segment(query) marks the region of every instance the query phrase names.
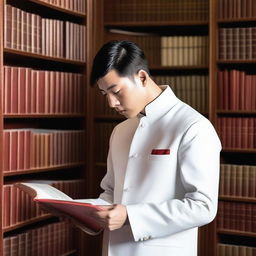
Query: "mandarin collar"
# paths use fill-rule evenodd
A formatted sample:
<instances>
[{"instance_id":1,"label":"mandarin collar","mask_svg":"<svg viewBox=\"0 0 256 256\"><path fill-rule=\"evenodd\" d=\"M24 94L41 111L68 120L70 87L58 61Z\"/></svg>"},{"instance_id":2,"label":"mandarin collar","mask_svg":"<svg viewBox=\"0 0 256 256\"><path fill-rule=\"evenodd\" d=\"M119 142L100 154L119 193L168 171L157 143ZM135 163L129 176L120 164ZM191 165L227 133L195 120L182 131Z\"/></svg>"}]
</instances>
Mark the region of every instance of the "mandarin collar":
<instances>
[{"instance_id":1,"label":"mandarin collar","mask_svg":"<svg viewBox=\"0 0 256 256\"><path fill-rule=\"evenodd\" d=\"M139 113L137 116L139 119L144 118L148 120L151 123L157 120L167 113L179 100L175 95L169 85L161 85L159 86L162 90L163 89L162 93L145 107L145 114Z\"/></svg>"}]
</instances>

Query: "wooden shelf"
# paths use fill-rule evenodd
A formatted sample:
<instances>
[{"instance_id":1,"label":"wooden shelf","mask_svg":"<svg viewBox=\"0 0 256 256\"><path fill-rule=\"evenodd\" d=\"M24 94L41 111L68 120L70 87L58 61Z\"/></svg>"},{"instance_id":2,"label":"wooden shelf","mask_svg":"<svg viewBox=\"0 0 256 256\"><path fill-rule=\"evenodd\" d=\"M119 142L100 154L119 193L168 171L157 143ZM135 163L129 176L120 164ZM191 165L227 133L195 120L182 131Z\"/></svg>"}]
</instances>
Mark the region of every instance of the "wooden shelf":
<instances>
[{"instance_id":1,"label":"wooden shelf","mask_svg":"<svg viewBox=\"0 0 256 256\"><path fill-rule=\"evenodd\" d=\"M154 71L163 70L207 70L208 68L208 66L206 65L198 65L194 66L152 66L151 65L150 70Z\"/></svg>"},{"instance_id":2,"label":"wooden shelf","mask_svg":"<svg viewBox=\"0 0 256 256\"><path fill-rule=\"evenodd\" d=\"M65 59L66 58L61 58L46 56L40 54L27 52L16 50L17 49L4 48L4 56L7 57L13 57L22 58L24 61L24 58L31 59L44 60L48 62L60 63L63 64L70 65L81 66L83 67L86 63L81 61L77 61Z\"/></svg>"},{"instance_id":3,"label":"wooden shelf","mask_svg":"<svg viewBox=\"0 0 256 256\"><path fill-rule=\"evenodd\" d=\"M219 196L219 200L226 201L242 202L252 203L256 203L256 198L243 197L229 196Z\"/></svg>"},{"instance_id":4,"label":"wooden shelf","mask_svg":"<svg viewBox=\"0 0 256 256\"><path fill-rule=\"evenodd\" d=\"M63 165L52 167L34 168L33 169L21 170L17 171L3 172L4 176L4 177L15 176L34 173L46 172L59 170L64 169L68 169L76 167L79 167L85 165L85 163L83 162L79 163L69 164Z\"/></svg>"},{"instance_id":5,"label":"wooden shelf","mask_svg":"<svg viewBox=\"0 0 256 256\"><path fill-rule=\"evenodd\" d=\"M78 12L73 11L60 7L54 5L49 3L38 0L28 0L31 2L35 3L35 4L43 6L48 7L51 9L57 10L57 11L68 14L74 16L78 17L83 19L86 18L86 14Z\"/></svg>"},{"instance_id":6,"label":"wooden shelf","mask_svg":"<svg viewBox=\"0 0 256 256\"><path fill-rule=\"evenodd\" d=\"M55 13L63 14L71 16L75 18L84 19L86 18L86 14L84 13L73 11L53 4L38 0L28 0L24 1L16 0L7 0L7 4L16 5L19 7L25 7L30 8L28 7L44 8L44 10L53 11L57 12Z\"/></svg>"},{"instance_id":7,"label":"wooden shelf","mask_svg":"<svg viewBox=\"0 0 256 256\"><path fill-rule=\"evenodd\" d=\"M256 233L250 232L238 231L234 230L222 229L217 229L217 232L220 234L237 235L235 236L244 236L256 238Z\"/></svg>"},{"instance_id":8,"label":"wooden shelf","mask_svg":"<svg viewBox=\"0 0 256 256\"><path fill-rule=\"evenodd\" d=\"M217 23L221 24L228 23L234 23L247 22L251 22L256 21L256 17L246 17L242 18L237 18L219 19L218 18Z\"/></svg>"},{"instance_id":9,"label":"wooden shelf","mask_svg":"<svg viewBox=\"0 0 256 256\"><path fill-rule=\"evenodd\" d=\"M217 110L217 114L220 115L256 115L256 110L249 111L243 110L233 110L235 111L231 110Z\"/></svg>"},{"instance_id":10,"label":"wooden shelf","mask_svg":"<svg viewBox=\"0 0 256 256\"><path fill-rule=\"evenodd\" d=\"M6 119L20 119L27 118L31 119L42 118L84 118L85 116L85 114L5 114L4 117Z\"/></svg>"},{"instance_id":11,"label":"wooden shelf","mask_svg":"<svg viewBox=\"0 0 256 256\"><path fill-rule=\"evenodd\" d=\"M126 118L120 115L120 116L104 115L96 115L95 118L96 121L105 121L103 120L108 121L124 121Z\"/></svg>"},{"instance_id":12,"label":"wooden shelf","mask_svg":"<svg viewBox=\"0 0 256 256\"><path fill-rule=\"evenodd\" d=\"M179 26L191 26L189 27L196 26L205 26L209 24L209 22L207 21L197 21L191 20L193 21L147 21L143 22L138 21L118 22L106 22L104 23L105 27L118 28L137 27L160 27Z\"/></svg>"},{"instance_id":13,"label":"wooden shelf","mask_svg":"<svg viewBox=\"0 0 256 256\"><path fill-rule=\"evenodd\" d=\"M103 162L96 162L96 164L95 165L99 167L106 167L107 165L107 163Z\"/></svg>"},{"instance_id":14,"label":"wooden shelf","mask_svg":"<svg viewBox=\"0 0 256 256\"><path fill-rule=\"evenodd\" d=\"M235 148L225 148L221 151L223 152L227 152L242 153L256 153L256 149L251 149Z\"/></svg>"},{"instance_id":15,"label":"wooden shelf","mask_svg":"<svg viewBox=\"0 0 256 256\"><path fill-rule=\"evenodd\" d=\"M46 220L54 216L50 214L46 214L44 215L39 217L35 217L28 220L14 225L10 227L4 228L3 231L4 233L12 231L26 226L40 221Z\"/></svg>"},{"instance_id":16,"label":"wooden shelf","mask_svg":"<svg viewBox=\"0 0 256 256\"><path fill-rule=\"evenodd\" d=\"M217 64L223 64L228 65L239 64L237 65L244 64L256 64L256 59L249 60L245 59L241 60L240 59L238 60L217 60Z\"/></svg>"}]
</instances>

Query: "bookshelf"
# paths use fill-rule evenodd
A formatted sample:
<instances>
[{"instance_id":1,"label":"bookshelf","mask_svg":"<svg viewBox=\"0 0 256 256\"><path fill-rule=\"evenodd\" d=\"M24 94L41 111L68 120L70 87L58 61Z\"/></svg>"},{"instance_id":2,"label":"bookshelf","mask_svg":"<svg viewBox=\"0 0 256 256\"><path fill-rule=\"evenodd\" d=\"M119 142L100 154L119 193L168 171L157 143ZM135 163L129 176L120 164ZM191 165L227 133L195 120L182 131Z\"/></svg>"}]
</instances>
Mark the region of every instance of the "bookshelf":
<instances>
[{"instance_id":1,"label":"bookshelf","mask_svg":"<svg viewBox=\"0 0 256 256\"><path fill-rule=\"evenodd\" d=\"M98 29L103 33L104 37L97 41L100 47L104 42L115 39L134 41L143 48L149 62L151 74L156 82L160 84L177 84L176 93L185 101L197 108L203 114L208 117L213 115L212 106L209 104L214 104L212 98L213 84L210 80L210 76L214 75L209 68L216 63L211 63L211 54L210 47L214 47L208 37L210 34L210 27L208 15L210 3L207 1L195 1L195 6L188 1L181 4L176 1L140 1L140 4L135 1L104 1L102 0L98 7L103 18L99 18L99 25ZM98 138L95 138L96 152L94 160L94 165L97 171L93 178L95 182L99 184L106 171L106 163L108 143L108 139L113 127L124 119L113 111L109 109L105 100L95 89L94 94L95 109L94 110L94 122L95 132ZM216 238L214 233L216 228L215 223L203 228L200 230L201 243L199 247L200 255L215 255L215 250ZM181 47L175 52L176 56L177 62L170 63L164 62L160 57L166 53L170 55L172 44L178 47L177 42L181 42L181 44L185 50ZM163 40L169 41L171 44L163 47ZM192 14L186 4L191 4L194 13ZM94 196L98 195L100 191L94 187ZM197 62L193 62L193 56L199 56ZM190 59L186 59L185 51Z\"/></svg>"},{"instance_id":2,"label":"bookshelf","mask_svg":"<svg viewBox=\"0 0 256 256\"><path fill-rule=\"evenodd\" d=\"M223 0L195 1L190 5L185 1L139 1L108 1L100 0L97 9L99 13L97 29L105 36L95 40L98 48L105 42L112 39L131 40L136 42L144 49L150 65L151 74L157 82L170 81L175 76L207 76L207 89L200 98L207 98L206 106L203 110L199 108L200 112L210 119L219 133L223 144L223 149L221 155L221 162L223 166L228 165L233 168L242 168L239 172L245 174L242 169L256 165L255 159L256 145L251 141L255 141L255 108L253 100L255 97L255 69L256 57L253 57L255 53L255 32L248 36L250 41L249 52L243 48L236 40L235 44L236 54L239 58L230 57L226 58L221 57L223 46L220 47L221 43L220 32L226 29L233 30L239 33L239 29L248 34L248 30L255 31L256 11L255 0ZM200 229L199 236L199 255L223 256L228 255L250 255L255 252L255 231L237 230L218 227L219 218L219 212L217 218L210 224ZM206 63L189 65L183 64L164 65L161 61L161 37L167 37L173 43L171 36L208 36ZM102 97L97 92L94 88L92 96L95 102L94 119L95 134L102 143L97 145L95 150L94 165L97 171L92 177L96 184L99 184L106 171L106 158L110 128L124 119L110 110ZM220 74L229 78L231 70L237 70L236 76L241 76L245 85L251 84L250 90L236 93L235 98L226 87ZM231 202L234 208L240 204L251 207L255 207L255 195L224 194L219 195L219 203ZM227 119L237 127L244 121L245 125L235 130L230 139L232 144L225 145L226 136L230 132L225 129L224 138L220 130L224 128ZM190 80L187 86L174 80L178 88L182 89L189 95L194 94L189 90ZM233 186L248 186L245 184L237 181L237 177L232 177ZM100 191L95 187L91 190L95 197ZM254 175L254 171L242 179L248 180ZM238 214L233 221L238 222L240 218ZM181 45L186 45L184 41L178 39ZM226 51L231 42L226 43ZM255 191L255 181L251 188ZM181 53L174 53L179 57ZM238 84L233 87L237 90ZM221 94L225 91L225 97ZM239 138L239 134L245 136ZM249 138L244 134L250 134ZM230 218L224 215L224 219ZM200 95L194 96L199 99ZM234 211L239 212L237 207ZM185 5L189 6L187 11ZM174 90L176 94L180 93ZM192 103L187 101L194 107ZM254 119L254 123L250 119Z\"/></svg>"},{"instance_id":3,"label":"bookshelf","mask_svg":"<svg viewBox=\"0 0 256 256\"><path fill-rule=\"evenodd\" d=\"M88 142L90 132L89 128L90 112L88 107L90 90L88 83L89 65L91 61L90 51L92 46L91 30L92 16L92 0L65 1L35 0L10 1L6 0L0 0L0 7L1 18L0 25L1 38L0 43L0 145L0 207L1 228L0 255L14 255L18 250L21 255L29 254L76 255L85 251L86 237L66 221L57 218L40 210L26 194L13 186L15 182L23 180L29 181L36 180L49 183L75 198L87 197L89 192L87 188L89 173L90 154Z\"/></svg>"},{"instance_id":4,"label":"bookshelf","mask_svg":"<svg viewBox=\"0 0 256 256\"><path fill-rule=\"evenodd\" d=\"M255 237L256 231L253 225L253 216L255 216L255 170L256 166L255 157L256 150L255 139L255 89L256 84L254 67L256 63L255 52L255 34L256 8L255 1L228 1L218 0L216 3L216 17L215 21L216 35L215 45L216 49L215 69L218 77L216 84L217 95L216 102L216 123L223 145L221 170L221 177L219 203L219 208L217 218L217 230L216 228L217 240L218 256L223 256L230 252L234 255L246 255L255 254ZM243 4L243 8L239 7Z\"/></svg>"}]
</instances>

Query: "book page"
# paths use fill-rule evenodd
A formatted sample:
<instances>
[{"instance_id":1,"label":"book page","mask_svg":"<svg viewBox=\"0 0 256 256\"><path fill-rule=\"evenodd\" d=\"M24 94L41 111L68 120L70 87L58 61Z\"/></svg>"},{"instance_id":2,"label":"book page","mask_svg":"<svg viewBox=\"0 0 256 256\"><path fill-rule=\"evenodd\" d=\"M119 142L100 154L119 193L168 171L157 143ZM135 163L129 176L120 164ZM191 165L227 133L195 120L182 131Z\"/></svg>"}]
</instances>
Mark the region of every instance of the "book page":
<instances>
[{"instance_id":1,"label":"book page","mask_svg":"<svg viewBox=\"0 0 256 256\"><path fill-rule=\"evenodd\" d=\"M18 183L15 185L29 194L33 197L37 199L57 199L62 200L73 201L73 199L64 193L48 184L30 183Z\"/></svg>"},{"instance_id":2,"label":"book page","mask_svg":"<svg viewBox=\"0 0 256 256\"><path fill-rule=\"evenodd\" d=\"M111 205L110 203L102 199L98 198L96 199L74 199L73 201L77 202L86 203L94 205Z\"/></svg>"}]
</instances>

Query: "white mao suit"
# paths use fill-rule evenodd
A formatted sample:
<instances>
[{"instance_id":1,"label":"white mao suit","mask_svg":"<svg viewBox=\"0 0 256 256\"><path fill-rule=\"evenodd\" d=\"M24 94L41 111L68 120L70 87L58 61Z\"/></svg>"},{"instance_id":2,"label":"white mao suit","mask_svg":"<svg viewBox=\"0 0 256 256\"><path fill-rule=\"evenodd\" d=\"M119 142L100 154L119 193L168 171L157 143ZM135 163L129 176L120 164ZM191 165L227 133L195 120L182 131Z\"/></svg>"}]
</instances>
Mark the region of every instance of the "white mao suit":
<instances>
[{"instance_id":1,"label":"white mao suit","mask_svg":"<svg viewBox=\"0 0 256 256\"><path fill-rule=\"evenodd\" d=\"M111 135L106 174L102 181L101 186L105 191L99 197L110 203L127 205L129 223L115 231L105 231L105 238L103 255L114 256L197 256L197 239L198 227L211 222L216 215L217 207L219 172L219 158L221 147L219 139L211 123L202 115L176 97L169 86L163 86L164 90L156 99L146 106L145 111L146 115L126 120L115 127Z\"/></svg>"}]
</instances>

